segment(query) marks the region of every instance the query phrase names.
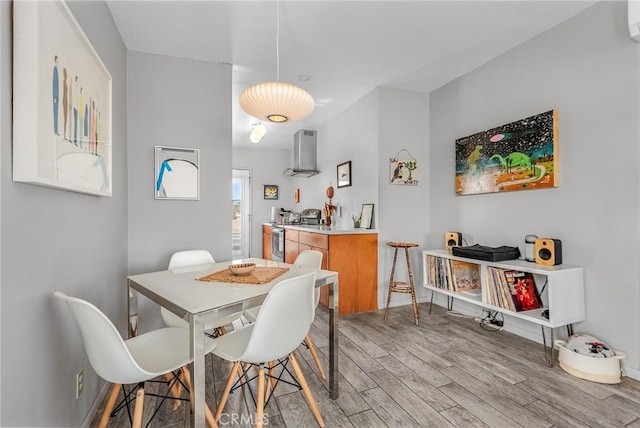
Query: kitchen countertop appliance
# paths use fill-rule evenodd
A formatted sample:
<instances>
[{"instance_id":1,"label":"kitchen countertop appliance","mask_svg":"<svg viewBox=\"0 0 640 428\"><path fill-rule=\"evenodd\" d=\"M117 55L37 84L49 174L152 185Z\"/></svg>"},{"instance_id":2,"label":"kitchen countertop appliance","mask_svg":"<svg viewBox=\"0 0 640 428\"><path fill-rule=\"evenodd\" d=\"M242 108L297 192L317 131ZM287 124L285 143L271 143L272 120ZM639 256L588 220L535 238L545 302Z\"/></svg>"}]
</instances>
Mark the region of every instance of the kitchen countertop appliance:
<instances>
[{"instance_id":1,"label":"kitchen countertop appliance","mask_svg":"<svg viewBox=\"0 0 640 428\"><path fill-rule=\"evenodd\" d=\"M321 224L321 213L322 213L320 209L304 209L300 214L300 224L305 225L317 225Z\"/></svg>"},{"instance_id":2,"label":"kitchen countertop appliance","mask_svg":"<svg viewBox=\"0 0 640 428\"><path fill-rule=\"evenodd\" d=\"M300 222L300 213L287 210L281 209L280 218L281 216L281 224L299 224Z\"/></svg>"},{"instance_id":3,"label":"kitchen countertop appliance","mask_svg":"<svg viewBox=\"0 0 640 428\"><path fill-rule=\"evenodd\" d=\"M284 251L285 241L285 231L283 227L274 225L272 228L272 240L271 244L272 248L272 255L271 259L275 261L284 262L285 250Z\"/></svg>"}]
</instances>

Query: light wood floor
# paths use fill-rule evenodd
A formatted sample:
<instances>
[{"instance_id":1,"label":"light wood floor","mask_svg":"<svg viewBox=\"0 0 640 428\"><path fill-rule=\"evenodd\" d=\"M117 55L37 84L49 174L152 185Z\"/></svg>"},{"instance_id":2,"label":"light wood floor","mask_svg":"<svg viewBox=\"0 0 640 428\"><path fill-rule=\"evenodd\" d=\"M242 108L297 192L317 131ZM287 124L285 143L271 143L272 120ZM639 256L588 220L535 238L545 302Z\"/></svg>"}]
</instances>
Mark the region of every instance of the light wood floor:
<instances>
[{"instance_id":1,"label":"light wood floor","mask_svg":"<svg viewBox=\"0 0 640 428\"><path fill-rule=\"evenodd\" d=\"M382 311L350 315L340 318L340 397L335 401L330 399L307 349L302 347L298 350L300 363L328 427L626 427L640 428L640 382L625 378L619 385L605 385L582 380L569 375L557 366L550 368L546 366L541 345L505 332L490 332L483 329L473 320L450 315L442 308L434 306L432 315L428 315L428 305L421 304L421 326L415 326L410 306L393 308L386 324L382 321ZM317 427L300 391L288 385L280 385L265 410L269 427ZM220 426L251 426L247 421L255 408L248 392L239 390L231 395ZM213 411L231 366L214 356L207 356L207 400ZM165 402L150 427L188 427L188 402L174 411ZM327 368L328 340L326 329L327 313L319 307L311 333ZM119 427L130 426L125 411L113 417L110 426ZM153 398L145 402L145 422L154 408ZM101 410L91 426L96 426Z\"/></svg>"}]
</instances>

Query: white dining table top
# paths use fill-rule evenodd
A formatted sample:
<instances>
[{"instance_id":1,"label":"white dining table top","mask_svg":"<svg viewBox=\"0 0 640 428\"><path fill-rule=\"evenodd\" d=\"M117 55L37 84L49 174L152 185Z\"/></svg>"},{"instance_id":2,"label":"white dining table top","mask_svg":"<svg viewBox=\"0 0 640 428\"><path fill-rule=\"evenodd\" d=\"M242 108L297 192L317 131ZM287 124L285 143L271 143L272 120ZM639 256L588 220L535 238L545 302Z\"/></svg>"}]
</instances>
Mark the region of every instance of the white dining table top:
<instances>
[{"instance_id":1,"label":"white dining table top","mask_svg":"<svg viewBox=\"0 0 640 428\"><path fill-rule=\"evenodd\" d=\"M337 276L336 272L296 266L289 264L258 259L245 259L190 267L186 268L153 272L128 276L129 281L135 283L131 286L146 295L150 293L154 295L152 300L165 305L174 312L185 312L193 314L198 314L232 305L266 295L274 285L283 280L301 275L310 272L316 272L316 285L324 285L327 279ZM289 270L268 283L258 285L252 284L200 281L197 278L225 269L232 263L246 263L253 262L258 266L285 267Z\"/></svg>"}]
</instances>

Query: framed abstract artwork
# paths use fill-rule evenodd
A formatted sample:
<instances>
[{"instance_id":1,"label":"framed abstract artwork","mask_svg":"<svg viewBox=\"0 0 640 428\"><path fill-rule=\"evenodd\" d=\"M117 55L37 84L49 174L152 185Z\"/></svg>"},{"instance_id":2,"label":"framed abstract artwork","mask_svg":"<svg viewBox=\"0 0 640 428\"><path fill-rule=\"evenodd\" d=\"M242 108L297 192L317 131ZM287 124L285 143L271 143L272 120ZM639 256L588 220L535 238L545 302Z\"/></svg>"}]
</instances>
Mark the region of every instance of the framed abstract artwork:
<instances>
[{"instance_id":1,"label":"framed abstract artwork","mask_svg":"<svg viewBox=\"0 0 640 428\"><path fill-rule=\"evenodd\" d=\"M155 146L155 199L199 200L199 149L167 147Z\"/></svg>"},{"instance_id":2,"label":"framed abstract artwork","mask_svg":"<svg viewBox=\"0 0 640 428\"><path fill-rule=\"evenodd\" d=\"M42 2L14 2L13 63L13 181L23 182L102 196L112 196L112 77L65 3L60 0Z\"/></svg>"},{"instance_id":3,"label":"framed abstract artwork","mask_svg":"<svg viewBox=\"0 0 640 428\"><path fill-rule=\"evenodd\" d=\"M279 190L277 185L264 185L264 199L267 200L278 200L279 198L278 190Z\"/></svg>"},{"instance_id":4,"label":"framed abstract artwork","mask_svg":"<svg viewBox=\"0 0 640 428\"><path fill-rule=\"evenodd\" d=\"M558 163L558 110L551 110L540 114L465 137L457 139L455 143L455 154L456 194L463 195L550 188L559 186Z\"/></svg>"}]
</instances>

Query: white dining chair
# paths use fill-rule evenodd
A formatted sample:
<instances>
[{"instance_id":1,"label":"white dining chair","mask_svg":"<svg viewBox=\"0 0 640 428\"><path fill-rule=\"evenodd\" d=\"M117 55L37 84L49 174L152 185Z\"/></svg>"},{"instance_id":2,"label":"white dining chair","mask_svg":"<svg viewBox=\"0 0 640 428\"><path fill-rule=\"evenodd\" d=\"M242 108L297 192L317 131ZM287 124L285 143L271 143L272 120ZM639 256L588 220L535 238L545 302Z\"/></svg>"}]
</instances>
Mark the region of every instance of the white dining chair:
<instances>
[{"instance_id":1,"label":"white dining chair","mask_svg":"<svg viewBox=\"0 0 640 428\"><path fill-rule=\"evenodd\" d=\"M106 427L116 402L120 389L122 389L124 396L123 402L128 406L130 396L134 393L127 394L122 386L126 384L138 384L135 388L135 404L132 427L142 426L144 395L144 382L166 374L172 374L172 381L168 387L172 390L179 378L182 383L189 386L188 371L182 368L192 362L189 350L189 335L187 330L181 328L169 327L159 329L124 340L111 321L94 305L84 300L66 295L58 290L53 295L68 304L80 330L86 352L92 367L99 376L113 385L99 423L99 428ZM210 426L218 426L210 410L207 406L204 413ZM205 354L210 352L216 347L213 339L205 338ZM164 395L160 405L168 395Z\"/></svg>"},{"instance_id":2,"label":"white dining chair","mask_svg":"<svg viewBox=\"0 0 640 428\"><path fill-rule=\"evenodd\" d=\"M293 352L305 337L315 316L314 290L315 286L315 272L281 281L274 286L268 294L262 305L255 322L244 327L215 339L216 347L212 354L234 363L222 394L215 415L216 422L221 415L236 377L240 378L242 385L248 380L249 364L258 367L258 381L256 399L256 410L255 427L263 427L264 407L273 393L279 377L274 376L278 365L289 372L287 365L291 364L299 385L319 426L324 427L324 421ZM265 376L268 376L271 382L265 385ZM277 367L269 363L277 361ZM265 375L265 366L269 368Z\"/></svg>"},{"instance_id":3,"label":"white dining chair","mask_svg":"<svg viewBox=\"0 0 640 428\"><path fill-rule=\"evenodd\" d=\"M190 267L197 268L204 267L216 263L213 257L207 250L187 250L173 253L170 259L168 269L170 271L176 271L185 272L185 269ZM244 312L238 311L231 314L217 317L210 320L205 324L205 331L211 331L210 336L215 337L226 332L225 326L240 318ZM161 308L161 315L165 323L169 327L189 328L189 323L162 306Z\"/></svg>"},{"instance_id":4,"label":"white dining chair","mask_svg":"<svg viewBox=\"0 0 640 428\"><path fill-rule=\"evenodd\" d=\"M322 265L323 253L317 250L304 250L298 254L293 264L296 266L320 269ZM320 375L323 379L327 379L314 344L309 334L307 334L303 342L304 345L308 348L317 367ZM260 309L260 306L256 306L244 310L243 316L250 322L254 322ZM315 308L319 304L320 291L317 287L315 290Z\"/></svg>"}]
</instances>

